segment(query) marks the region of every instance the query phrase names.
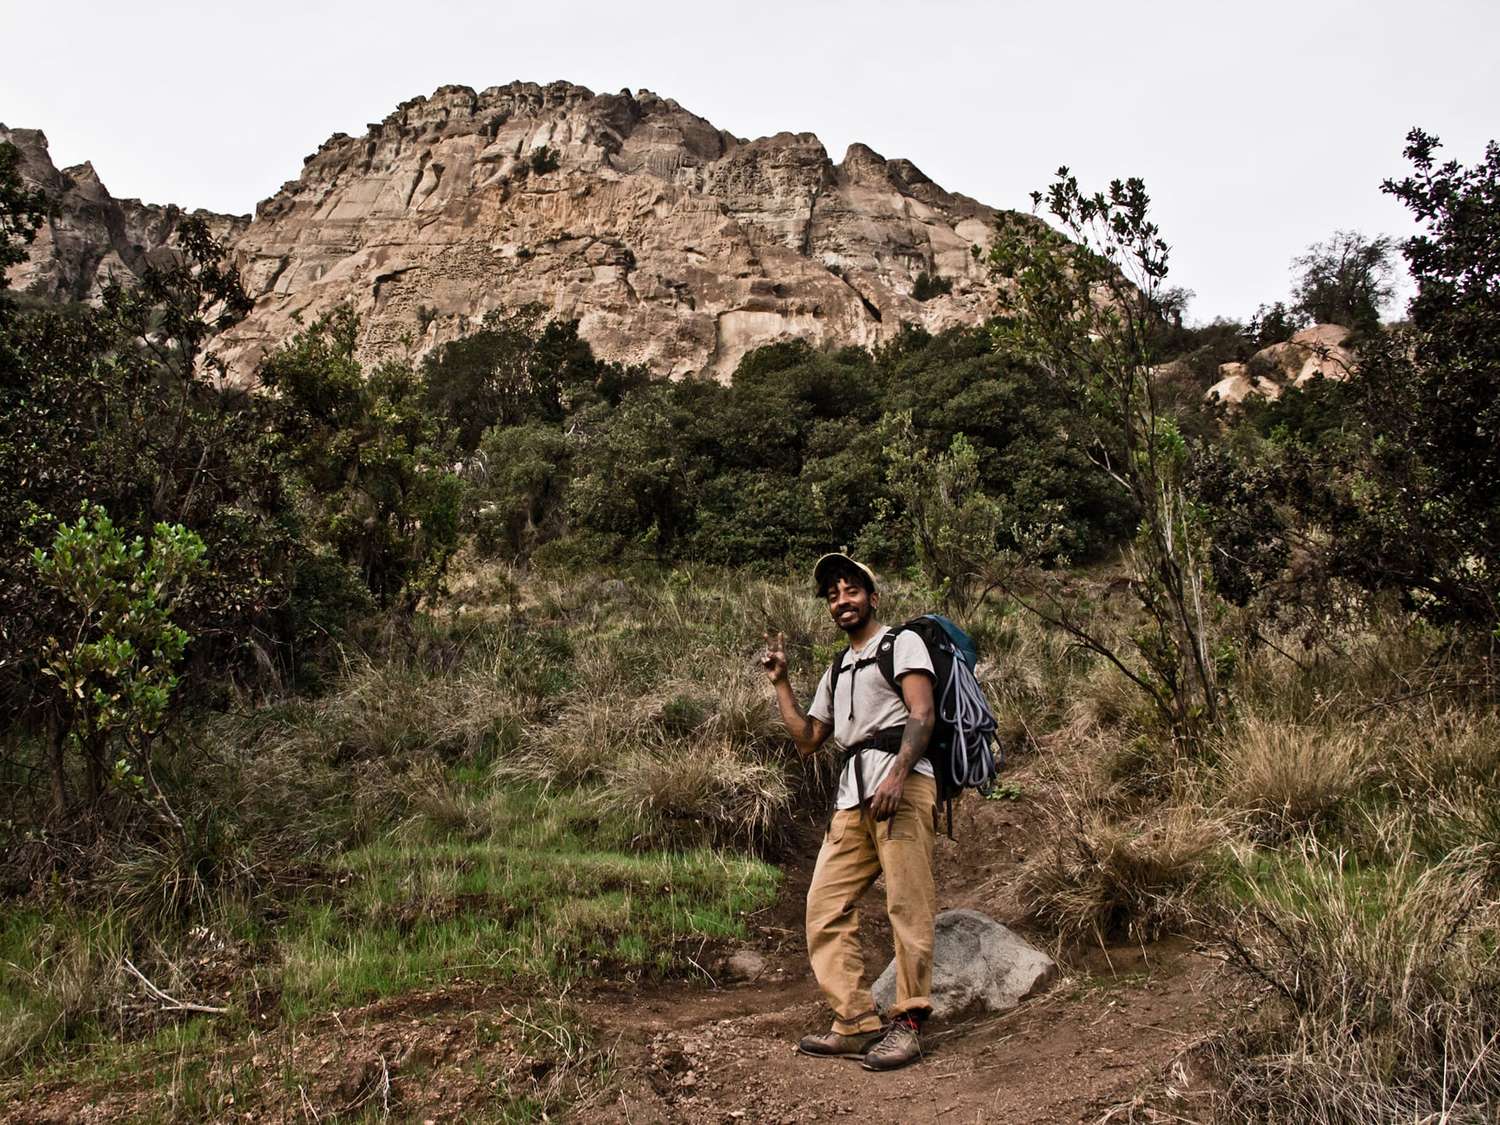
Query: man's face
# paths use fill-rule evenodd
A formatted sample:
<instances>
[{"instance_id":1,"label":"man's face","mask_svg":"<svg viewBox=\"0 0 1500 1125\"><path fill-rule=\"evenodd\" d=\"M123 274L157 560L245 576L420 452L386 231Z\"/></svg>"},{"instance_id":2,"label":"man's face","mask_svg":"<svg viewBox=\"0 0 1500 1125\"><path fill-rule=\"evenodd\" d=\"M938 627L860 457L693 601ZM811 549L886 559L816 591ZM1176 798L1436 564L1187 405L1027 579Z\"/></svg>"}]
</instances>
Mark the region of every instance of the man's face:
<instances>
[{"instance_id":1,"label":"man's face","mask_svg":"<svg viewBox=\"0 0 1500 1125\"><path fill-rule=\"evenodd\" d=\"M841 578L828 590L827 603L832 620L842 630L847 633L857 632L872 619L876 603L876 596L869 593L861 586Z\"/></svg>"}]
</instances>

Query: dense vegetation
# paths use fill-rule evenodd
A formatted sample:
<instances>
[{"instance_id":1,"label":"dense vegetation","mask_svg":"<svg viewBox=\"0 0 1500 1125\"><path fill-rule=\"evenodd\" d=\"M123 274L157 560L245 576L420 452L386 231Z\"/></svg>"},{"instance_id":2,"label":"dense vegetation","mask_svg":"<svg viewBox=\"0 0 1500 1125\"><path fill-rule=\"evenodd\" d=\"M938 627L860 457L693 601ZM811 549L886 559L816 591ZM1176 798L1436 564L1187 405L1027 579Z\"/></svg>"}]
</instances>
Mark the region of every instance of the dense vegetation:
<instances>
[{"instance_id":1,"label":"dense vegetation","mask_svg":"<svg viewBox=\"0 0 1500 1125\"><path fill-rule=\"evenodd\" d=\"M820 551L848 547L892 575L893 615L944 602L992 654L985 676L1012 747L1029 752L1055 799L1057 850L1028 867L1023 896L1036 921L1065 940L1147 939L1178 929L1207 935L1241 972L1256 1018L1218 1044L1226 1120L1488 1119L1500 1103L1494 1041L1500 908L1493 794L1500 783L1492 647L1500 626L1500 396L1500 147L1474 167L1438 163L1434 138L1411 134L1412 176L1386 186L1423 227L1401 247L1418 290L1401 325L1381 326L1394 244L1343 232L1302 257L1291 301L1264 306L1250 323L1184 327L1185 292L1166 286L1169 254L1137 180L1088 194L1064 171L1043 201L1065 238L1028 222L1002 227L988 262L1007 294L991 325L933 336L913 327L873 352L779 344L746 355L731 384L666 380L595 357L572 325L522 308L421 358L360 362L357 318L339 309L267 356L254 394L222 380L213 337L248 308L237 277L204 230L186 223L176 263L91 306L40 306L0 290L0 795L5 799L0 1060L11 1069L108 1062L101 1041L145 1035L175 1051L197 1030L119 1001L122 965L171 994L213 995L221 1044L272 1014L283 1034L328 1007L411 989L461 965L545 998L581 975L680 974L773 895L797 800L820 785L789 758L750 657L767 624L786 633L803 676L831 655L818 609L789 577ZM1229 413L1203 403L1219 366L1335 314L1357 329L1358 370ZM19 260L46 211L0 145L0 265ZM518 1114L544 1111L569 1092L546 1068L507 1087ZM205 1081L192 1094L207 1113L228 1090Z\"/></svg>"}]
</instances>

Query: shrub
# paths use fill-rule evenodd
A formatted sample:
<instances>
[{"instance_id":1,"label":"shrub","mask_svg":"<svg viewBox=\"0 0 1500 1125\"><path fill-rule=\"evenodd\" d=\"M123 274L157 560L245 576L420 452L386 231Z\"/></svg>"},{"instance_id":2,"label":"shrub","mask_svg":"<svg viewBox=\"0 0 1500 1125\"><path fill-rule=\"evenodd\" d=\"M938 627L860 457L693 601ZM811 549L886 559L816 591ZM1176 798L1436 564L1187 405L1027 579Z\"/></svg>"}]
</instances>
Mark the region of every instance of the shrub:
<instances>
[{"instance_id":1,"label":"shrub","mask_svg":"<svg viewBox=\"0 0 1500 1125\"><path fill-rule=\"evenodd\" d=\"M391 361L366 374L357 359L358 318L349 308L340 308L325 316L269 356L259 368L260 381L277 392L285 412L283 428L291 463L301 475L303 507L314 530L363 580L380 607L412 611L421 597L434 595L457 547L464 488L442 449L442 434L422 399L422 386L414 371Z\"/></svg>"},{"instance_id":2,"label":"shrub","mask_svg":"<svg viewBox=\"0 0 1500 1125\"><path fill-rule=\"evenodd\" d=\"M918 273L915 279L912 294L913 298L921 303L941 295L950 295L953 287L953 279L929 274L924 271Z\"/></svg>"},{"instance_id":3,"label":"shrub","mask_svg":"<svg viewBox=\"0 0 1500 1125\"><path fill-rule=\"evenodd\" d=\"M560 153L546 145L542 145L533 150L528 163L532 174L543 175L557 170L560 166Z\"/></svg>"},{"instance_id":4,"label":"shrub","mask_svg":"<svg viewBox=\"0 0 1500 1125\"><path fill-rule=\"evenodd\" d=\"M138 797L174 828L182 828L156 778L154 743L181 710L174 694L188 634L172 619L176 605L201 565L205 549L201 538L180 526L156 525L149 548L139 535L128 542L101 508L88 506L76 524L60 527L49 550L35 552L37 580L59 598L59 630L44 643L41 670L55 685L48 705L52 718L51 770L54 813L59 819L67 812L65 747L82 759L88 781L87 810L97 811L108 781L130 796Z\"/></svg>"}]
</instances>

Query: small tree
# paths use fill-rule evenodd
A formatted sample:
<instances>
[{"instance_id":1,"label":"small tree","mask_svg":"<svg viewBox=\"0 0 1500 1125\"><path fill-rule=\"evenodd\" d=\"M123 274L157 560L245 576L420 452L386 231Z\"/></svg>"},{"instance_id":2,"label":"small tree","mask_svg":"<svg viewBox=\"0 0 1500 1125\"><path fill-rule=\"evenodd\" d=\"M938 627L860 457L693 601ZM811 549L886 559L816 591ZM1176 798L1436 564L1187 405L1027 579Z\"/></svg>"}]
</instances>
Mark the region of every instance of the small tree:
<instances>
[{"instance_id":1,"label":"small tree","mask_svg":"<svg viewBox=\"0 0 1500 1125\"><path fill-rule=\"evenodd\" d=\"M1284 302L1278 301L1268 305L1264 304L1258 307L1246 331L1246 335L1252 346L1258 349L1287 341L1298 331L1306 327L1308 323L1307 315L1299 308L1289 309Z\"/></svg>"},{"instance_id":2,"label":"small tree","mask_svg":"<svg viewBox=\"0 0 1500 1125\"><path fill-rule=\"evenodd\" d=\"M929 584L962 614L973 604L975 590L994 555L1001 522L1001 507L980 488L978 451L964 434L955 434L947 452L934 454L919 443L909 411L883 418L881 425L888 487L912 527L915 553Z\"/></svg>"},{"instance_id":3,"label":"small tree","mask_svg":"<svg viewBox=\"0 0 1500 1125\"><path fill-rule=\"evenodd\" d=\"M915 277L912 297L921 303L941 295L951 295L953 284L952 279L930 274L924 271Z\"/></svg>"},{"instance_id":4,"label":"small tree","mask_svg":"<svg viewBox=\"0 0 1500 1125\"><path fill-rule=\"evenodd\" d=\"M1355 231L1339 231L1326 241L1310 246L1306 253L1293 260L1293 268L1299 272L1293 294L1293 309L1317 323L1331 323L1365 330L1378 325L1382 308L1394 297L1393 240L1385 235L1369 238Z\"/></svg>"},{"instance_id":5,"label":"small tree","mask_svg":"<svg viewBox=\"0 0 1500 1125\"><path fill-rule=\"evenodd\" d=\"M995 329L998 345L1013 349L1049 372L1076 397L1084 424L1073 440L1082 440L1096 463L1141 515L1132 555L1132 587L1152 625L1134 636L1136 660L1107 643L1055 590L1042 603L1019 596L1017 583L1002 573L995 579L1032 610L1068 631L1081 645L1105 657L1147 694L1177 735L1191 739L1220 717L1220 690L1210 643L1217 602L1208 580L1206 535L1185 487L1190 463L1186 441L1160 403L1154 372L1163 301L1176 291L1164 290L1169 250L1149 215L1149 198L1140 179L1113 181L1105 192L1085 194L1065 167L1044 198L1063 234L1022 217L1003 216L990 257L990 269L1003 283L1003 318Z\"/></svg>"},{"instance_id":6,"label":"small tree","mask_svg":"<svg viewBox=\"0 0 1500 1125\"><path fill-rule=\"evenodd\" d=\"M539 544L559 533L563 521L571 461L568 439L559 429L533 423L505 428L496 426L486 432L464 471L470 484L468 496L469 520L479 549L486 554L500 553L517 560L525 560Z\"/></svg>"},{"instance_id":7,"label":"small tree","mask_svg":"<svg viewBox=\"0 0 1500 1125\"><path fill-rule=\"evenodd\" d=\"M152 759L155 742L178 714L174 694L188 633L173 621L173 611L202 564L205 549L201 538L180 526L157 523L149 545L139 536L127 541L100 506L86 505L77 523L58 528L50 550L35 552L37 580L62 603L55 620L66 624L43 642L42 671L53 683L51 763L53 807L59 818L67 811L66 750L73 749L85 765L90 809L98 806L111 780L133 796L145 798L175 829L182 827L157 783Z\"/></svg>"},{"instance_id":8,"label":"small tree","mask_svg":"<svg viewBox=\"0 0 1500 1125\"><path fill-rule=\"evenodd\" d=\"M1437 160L1438 139L1413 129L1405 153L1415 172L1382 188L1405 205L1426 230L1404 242L1403 250L1418 291L1409 306L1410 327L1372 345L1349 386L1360 427L1352 458L1336 490L1335 567L1368 587L1398 589L1427 617L1494 634L1500 626L1500 374L1500 144L1490 141L1483 160L1469 168Z\"/></svg>"},{"instance_id":9,"label":"small tree","mask_svg":"<svg viewBox=\"0 0 1500 1125\"><path fill-rule=\"evenodd\" d=\"M398 362L386 362L366 375L356 356L358 317L343 306L319 320L266 359L259 372L262 383L279 395L289 459L302 478L301 506L314 532L359 573L380 606L409 612L438 589L458 544L464 487L444 451L440 424L421 397L422 384L415 372Z\"/></svg>"}]
</instances>

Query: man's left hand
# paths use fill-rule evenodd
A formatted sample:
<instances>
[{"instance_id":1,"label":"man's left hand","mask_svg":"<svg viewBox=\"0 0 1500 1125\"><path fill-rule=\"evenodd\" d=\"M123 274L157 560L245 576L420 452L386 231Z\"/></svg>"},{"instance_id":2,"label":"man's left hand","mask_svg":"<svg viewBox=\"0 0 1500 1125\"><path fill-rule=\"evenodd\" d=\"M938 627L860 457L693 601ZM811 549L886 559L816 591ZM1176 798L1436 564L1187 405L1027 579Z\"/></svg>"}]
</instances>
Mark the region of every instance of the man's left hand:
<instances>
[{"instance_id":1,"label":"man's left hand","mask_svg":"<svg viewBox=\"0 0 1500 1125\"><path fill-rule=\"evenodd\" d=\"M904 787L904 779L891 774L886 777L876 789L870 800L870 809L875 821L883 821L895 815L901 803Z\"/></svg>"}]
</instances>

